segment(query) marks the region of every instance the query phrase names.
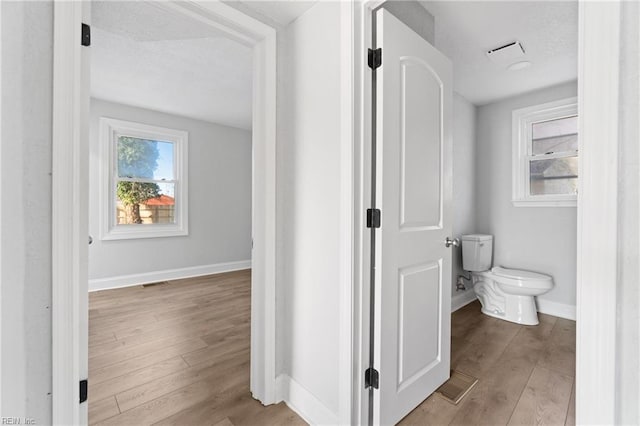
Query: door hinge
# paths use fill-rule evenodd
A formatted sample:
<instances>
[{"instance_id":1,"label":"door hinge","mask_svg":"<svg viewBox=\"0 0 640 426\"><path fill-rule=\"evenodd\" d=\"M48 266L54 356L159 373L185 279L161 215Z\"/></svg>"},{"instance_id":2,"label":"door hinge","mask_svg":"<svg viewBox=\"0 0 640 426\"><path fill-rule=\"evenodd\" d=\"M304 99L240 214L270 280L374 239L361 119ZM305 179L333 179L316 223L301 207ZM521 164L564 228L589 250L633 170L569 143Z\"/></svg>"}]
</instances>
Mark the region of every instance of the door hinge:
<instances>
[{"instance_id":1,"label":"door hinge","mask_svg":"<svg viewBox=\"0 0 640 426\"><path fill-rule=\"evenodd\" d=\"M379 373L376 369L372 368L368 368L365 372L365 389L372 387L378 390L379 386Z\"/></svg>"},{"instance_id":2,"label":"door hinge","mask_svg":"<svg viewBox=\"0 0 640 426\"><path fill-rule=\"evenodd\" d=\"M381 211L378 209L367 209L367 228L380 228L381 224Z\"/></svg>"},{"instance_id":3,"label":"door hinge","mask_svg":"<svg viewBox=\"0 0 640 426\"><path fill-rule=\"evenodd\" d=\"M81 34L81 45L84 46L90 46L91 44L91 30L89 25L84 23L82 23Z\"/></svg>"},{"instance_id":4,"label":"door hinge","mask_svg":"<svg viewBox=\"0 0 640 426\"><path fill-rule=\"evenodd\" d=\"M368 66L374 70L381 66L382 62L382 48L372 49L368 48Z\"/></svg>"},{"instance_id":5,"label":"door hinge","mask_svg":"<svg viewBox=\"0 0 640 426\"><path fill-rule=\"evenodd\" d=\"M79 402L82 403L86 401L87 401L88 393L88 381L89 380L85 379L79 382Z\"/></svg>"}]
</instances>

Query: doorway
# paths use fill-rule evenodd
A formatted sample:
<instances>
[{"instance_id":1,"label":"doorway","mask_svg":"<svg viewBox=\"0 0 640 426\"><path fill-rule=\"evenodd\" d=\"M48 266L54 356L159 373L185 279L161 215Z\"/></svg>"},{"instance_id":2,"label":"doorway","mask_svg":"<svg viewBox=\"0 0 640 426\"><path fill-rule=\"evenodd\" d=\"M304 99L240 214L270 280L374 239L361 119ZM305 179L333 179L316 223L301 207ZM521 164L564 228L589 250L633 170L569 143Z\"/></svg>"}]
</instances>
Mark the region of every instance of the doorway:
<instances>
[{"instance_id":1,"label":"doorway","mask_svg":"<svg viewBox=\"0 0 640 426\"><path fill-rule=\"evenodd\" d=\"M54 178L53 217L54 225L53 318L53 363L55 367L53 381L53 419L55 423L70 424L87 423L87 403L77 403L85 396L87 372L87 262L88 186L87 153L89 97L89 48L86 27L80 23L90 24L90 2L55 4L55 26L54 101L57 107L54 111ZM274 281L275 261L275 154L275 30L223 4L189 2L179 4L168 3L161 5L171 14L197 20L252 49L253 70L252 121L252 237L253 241L251 291L251 391L254 397L266 404L275 402L275 285Z\"/></svg>"},{"instance_id":2,"label":"doorway","mask_svg":"<svg viewBox=\"0 0 640 426\"><path fill-rule=\"evenodd\" d=\"M365 318L365 324L367 316L370 320L372 318L365 312L368 308L367 304L369 300L368 292L371 291L365 286L368 286L369 280L368 272L367 270L369 259L363 256L365 267L363 275L364 277L363 283L362 294L365 296L360 300L363 300L363 311L362 318ZM552 315L562 316L567 315L563 318L574 317L570 319L575 320L575 297L574 295L573 310L569 309L565 310L559 308L564 308L564 306L551 306L547 305L543 307L540 307L540 311L545 312L541 309L556 309L556 313ZM372 93L367 91L372 85L372 81L367 79L367 73L371 73L371 70L365 68L363 72L363 78L364 82L363 84L365 92L364 97L364 105L370 105L374 102L367 97ZM367 198L370 192L371 194L371 185L380 185L381 182L377 182L373 183L366 181L370 177L367 175L368 171L365 166L365 173L363 181L364 183L363 197ZM371 134L368 132L367 125L365 125L363 130L364 132L362 140L365 147L368 145L366 145L372 138L372 133L376 131L376 127L379 132L380 129L379 124L375 123ZM378 167L379 164L385 162L380 160L376 161L374 158L372 161L370 156L373 155L365 149L363 155L365 164L370 164L369 162L370 160L374 165L373 167ZM575 234L576 221L575 208L573 211L573 235L572 239L573 243L573 254L574 260L576 251L575 246L576 239ZM380 6L381 2L370 2L371 7L369 9L368 7L364 8L365 12L363 13L375 13L374 10ZM508 123L508 131L507 138L509 138L511 134L511 110L513 109L517 109L517 107L512 107L508 112L508 114L506 114ZM370 230L367 230L363 237L365 247L369 247L372 243L372 239L369 235ZM577 5L576 6L576 12L573 16L575 17L575 25L574 27L575 33L573 36L577 46ZM367 337L363 337L361 341L363 342L363 346L366 348L370 347L370 343ZM573 264L568 267L573 271L574 283L575 281L575 259ZM367 123L366 116L371 112L365 109L363 113L363 118L365 123ZM574 75L573 79L575 80L577 73L577 59L575 66L574 64L573 75ZM480 233L490 233L494 230L491 228L486 229L482 229ZM381 346L385 346L385 342L375 342L373 347ZM508 164L508 169L512 168L511 167L511 157L509 154L507 157ZM376 258L376 265L375 273L379 274L378 269L380 264ZM366 22L372 26L368 28L371 28L376 24L370 21L367 22L367 17L364 17L365 22ZM375 321L379 321L378 316L380 311L375 311ZM566 400L568 401L571 394L571 385L569 391L566 396ZM500 254L500 262L504 262L504 252ZM361 401L365 401L368 395L360 395ZM573 58L576 59L577 55L577 47L575 45L575 50ZM575 97L576 85L574 82L573 87L573 95ZM511 152L511 145L507 145L507 150L510 155ZM365 370L370 366L366 364L366 359L365 364L361 366ZM377 41L378 45L376 46L376 42L374 38L373 46L376 47L380 46L379 41ZM507 182L509 183L507 191L508 191L508 196L510 196L510 183L512 182ZM496 133L492 133L493 139L497 139L497 130ZM366 390L367 387L366 378L368 377L365 373L365 381L364 386ZM477 230L464 231L467 233L475 233L472 231L478 232ZM386 121L382 128L388 128L388 124ZM383 394L382 391L377 391L382 399ZM570 93L571 89L565 88L565 92ZM512 263L509 267L516 268L517 266ZM382 282L386 285L391 281L387 280ZM386 148L379 148L379 150L385 149L385 153L383 155L387 154ZM398 350L400 352L405 348L399 347ZM384 206L382 210L382 217L384 217ZM379 373L380 377L385 373L381 371ZM364 208L370 207L365 203L363 208ZM374 133L376 137L379 137L379 133ZM512 199L508 198L507 202L510 203ZM377 77L374 72L374 82ZM395 157L393 157L391 162L395 162ZM573 372L569 375L573 378L574 374ZM369 47L373 44L366 45L365 43L365 47ZM383 48L382 58L385 57ZM529 269L532 270L536 270L530 266ZM523 264L522 269L527 269ZM376 249L379 249L379 247L376 243ZM363 68L367 66L366 61ZM575 285L573 289L575 296ZM498 127L497 125L493 127L494 129ZM500 134L504 133L500 129ZM575 195L574 197L574 207L575 205ZM565 282L563 278L561 284ZM483 54L482 49L479 53ZM368 253L365 253L365 256L368 256ZM539 272L545 272L543 269ZM389 98L388 94L385 99ZM456 237L460 235L456 233ZM376 294L376 298L378 298L378 294ZM363 417L366 414L362 413ZM395 374L393 371L391 375ZM574 348L575 346L575 340L574 342ZM389 375L388 371L386 374ZM378 277L375 278L378 280ZM365 34L367 33L365 30ZM485 152L485 156L487 155ZM382 244L384 245L384 241ZM508 419L504 422L508 421ZM383 62L384 65L384 59ZM455 181L455 175L454 178ZM574 325L575 328L575 322Z\"/></svg>"},{"instance_id":3,"label":"doorway","mask_svg":"<svg viewBox=\"0 0 640 426\"><path fill-rule=\"evenodd\" d=\"M89 231L93 241L89 248L89 310L88 423L144 423L193 416L197 405L214 411L220 421L233 415L232 403L246 404L246 413L262 405L252 402L248 388L251 296L251 197L252 49L191 18L179 16L151 2L113 3L96 1L91 4L89 182ZM198 389L199 398L183 398ZM163 408L147 409L160 403Z\"/></svg>"}]
</instances>

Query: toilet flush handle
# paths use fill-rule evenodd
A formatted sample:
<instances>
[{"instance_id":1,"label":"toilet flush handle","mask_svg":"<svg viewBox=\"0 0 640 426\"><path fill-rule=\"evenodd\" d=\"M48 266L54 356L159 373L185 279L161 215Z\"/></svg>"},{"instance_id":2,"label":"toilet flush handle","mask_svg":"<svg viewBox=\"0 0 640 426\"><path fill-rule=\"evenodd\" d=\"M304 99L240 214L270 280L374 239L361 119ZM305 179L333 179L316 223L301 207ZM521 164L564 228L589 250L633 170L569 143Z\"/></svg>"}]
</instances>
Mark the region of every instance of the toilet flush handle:
<instances>
[{"instance_id":1,"label":"toilet flush handle","mask_svg":"<svg viewBox=\"0 0 640 426\"><path fill-rule=\"evenodd\" d=\"M448 236L445 241L445 245L447 248L453 245L455 247L461 246L460 245L460 241L458 238L450 239Z\"/></svg>"}]
</instances>

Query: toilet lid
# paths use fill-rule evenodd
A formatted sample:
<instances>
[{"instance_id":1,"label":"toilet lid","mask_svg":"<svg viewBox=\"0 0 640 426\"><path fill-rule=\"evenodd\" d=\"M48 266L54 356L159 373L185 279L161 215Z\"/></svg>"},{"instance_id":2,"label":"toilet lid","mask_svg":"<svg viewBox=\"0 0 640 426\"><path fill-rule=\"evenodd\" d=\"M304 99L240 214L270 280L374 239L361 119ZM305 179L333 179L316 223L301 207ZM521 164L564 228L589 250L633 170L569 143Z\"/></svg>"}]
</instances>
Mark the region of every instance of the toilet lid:
<instances>
[{"instance_id":1,"label":"toilet lid","mask_svg":"<svg viewBox=\"0 0 640 426\"><path fill-rule=\"evenodd\" d=\"M508 278L516 279L521 280L549 280L552 278L550 276L534 272L514 269L510 269L499 267L492 268L492 272L496 275Z\"/></svg>"}]
</instances>

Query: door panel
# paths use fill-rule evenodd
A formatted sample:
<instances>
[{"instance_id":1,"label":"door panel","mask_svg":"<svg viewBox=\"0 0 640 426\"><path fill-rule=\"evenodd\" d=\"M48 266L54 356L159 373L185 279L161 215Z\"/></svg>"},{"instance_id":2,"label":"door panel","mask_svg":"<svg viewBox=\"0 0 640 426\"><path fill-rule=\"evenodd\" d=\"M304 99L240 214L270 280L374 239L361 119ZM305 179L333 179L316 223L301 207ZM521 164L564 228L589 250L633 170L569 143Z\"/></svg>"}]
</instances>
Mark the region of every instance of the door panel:
<instances>
[{"instance_id":1,"label":"door panel","mask_svg":"<svg viewBox=\"0 0 640 426\"><path fill-rule=\"evenodd\" d=\"M382 213L379 245L376 254L377 276L376 368L379 372L379 391L375 393L374 423L395 424L424 400L449 377L450 357L451 251L444 243L451 231L451 109L452 105L451 64L441 53L385 10L378 10L376 18L378 46L382 48L382 65L377 71L376 101L377 105L377 195Z\"/></svg>"},{"instance_id":2,"label":"door panel","mask_svg":"<svg viewBox=\"0 0 640 426\"><path fill-rule=\"evenodd\" d=\"M431 226L441 227L441 183L439 178L440 172L440 131L441 83L426 65L410 57L400 60L401 72L400 86L402 95L400 117L402 149L401 156L401 227ZM433 114L424 115L423 111L433 111Z\"/></svg>"},{"instance_id":3,"label":"door panel","mask_svg":"<svg viewBox=\"0 0 640 426\"><path fill-rule=\"evenodd\" d=\"M417 378L436 363L440 352L439 335L440 322L438 312L440 297L439 286L441 271L440 262L400 269L399 296L399 314L400 314L398 355L399 365L399 372L398 385L399 389L404 388Z\"/></svg>"}]
</instances>

